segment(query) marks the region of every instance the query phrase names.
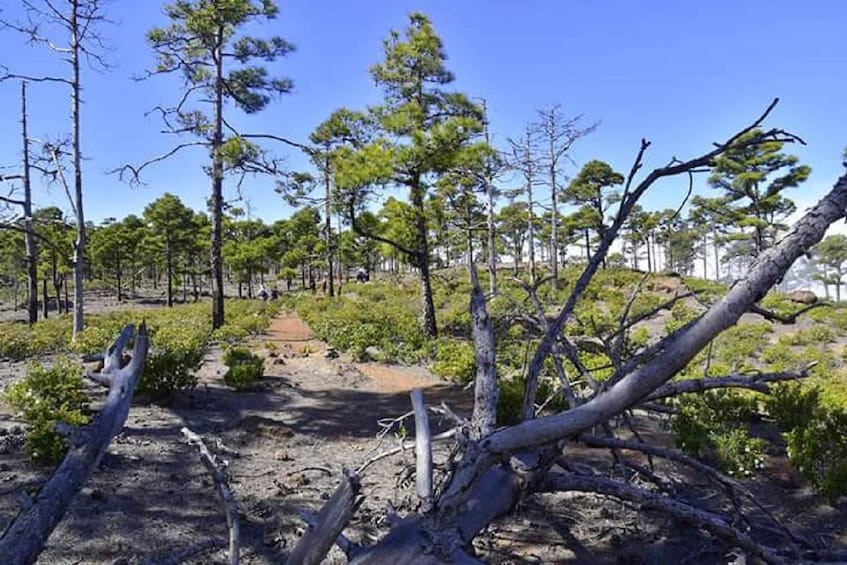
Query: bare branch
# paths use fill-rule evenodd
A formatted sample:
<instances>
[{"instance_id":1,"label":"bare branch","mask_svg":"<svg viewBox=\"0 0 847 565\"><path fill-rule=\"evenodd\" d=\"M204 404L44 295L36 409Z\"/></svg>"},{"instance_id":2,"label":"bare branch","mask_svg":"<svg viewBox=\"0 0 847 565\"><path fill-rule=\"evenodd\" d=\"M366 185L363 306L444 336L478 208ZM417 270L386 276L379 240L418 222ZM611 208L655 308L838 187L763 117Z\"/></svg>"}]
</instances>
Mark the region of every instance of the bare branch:
<instances>
[{"instance_id":1,"label":"bare branch","mask_svg":"<svg viewBox=\"0 0 847 565\"><path fill-rule=\"evenodd\" d=\"M209 451L201 437L186 427L182 427L181 432L186 438L190 444L197 447L201 461L211 474L221 501L224 506L229 534L229 565L239 565L239 555L240 533L237 503L216 458Z\"/></svg>"},{"instance_id":2,"label":"bare branch","mask_svg":"<svg viewBox=\"0 0 847 565\"><path fill-rule=\"evenodd\" d=\"M763 317L768 321L777 322L788 325L793 325L800 316L816 308L828 305L824 302L819 302L802 308L798 311L789 315L781 315L773 311L764 308L756 304L752 305L748 310L752 313L757 314Z\"/></svg>"},{"instance_id":3,"label":"bare branch","mask_svg":"<svg viewBox=\"0 0 847 565\"><path fill-rule=\"evenodd\" d=\"M188 147L203 146L209 145L205 142L199 141L181 143L166 153L151 159L137 166L127 165L108 171L108 174L118 174L119 179L123 181L126 174L130 172L130 184L136 184L140 183L140 174L145 168L153 164L167 159L182 150Z\"/></svg>"},{"instance_id":4,"label":"bare branch","mask_svg":"<svg viewBox=\"0 0 847 565\"><path fill-rule=\"evenodd\" d=\"M666 384L658 388L646 397L644 401L652 401L682 394L699 392L719 388L745 388L766 394L770 392L767 383L802 379L808 377L810 371L818 362L813 362L800 371L788 371L772 373L764 373L752 375L733 375L722 377L710 377L677 381Z\"/></svg>"},{"instance_id":5,"label":"bare branch","mask_svg":"<svg viewBox=\"0 0 847 565\"><path fill-rule=\"evenodd\" d=\"M770 563L780 564L786 562L775 549L760 545L747 535L734 527L719 515L695 507L672 498L660 495L612 480L596 476L587 476L570 473L551 475L546 477L541 490L552 492L574 491L585 492L594 492L633 502L649 508L668 513L679 519L710 531Z\"/></svg>"}]
</instances>

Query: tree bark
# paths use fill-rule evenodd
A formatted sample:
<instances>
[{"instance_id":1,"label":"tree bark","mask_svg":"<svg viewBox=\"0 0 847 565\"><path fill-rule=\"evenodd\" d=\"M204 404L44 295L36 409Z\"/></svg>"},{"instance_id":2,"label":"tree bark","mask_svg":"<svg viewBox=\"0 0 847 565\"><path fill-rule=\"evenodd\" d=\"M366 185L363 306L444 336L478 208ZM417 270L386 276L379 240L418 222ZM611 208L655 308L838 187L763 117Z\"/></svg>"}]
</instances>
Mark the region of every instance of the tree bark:
<instances>
[{"instance_id":1,"label":"tree bark","mask_svg":"<svg viewBox=\"0 0 847 565\"><path fill-rule=\"evenodd\" d=\"M222 124L223 120L223 57L222 48L224 41L224 27L219 27L216 33L216 47L214 51L215 72L214 101L214 133L211 147L213 164L212 171L212 231L210 255L212 282L212 329L220 328L225 322L224 300L224 284L222 250L223 180L223 158L222 154L223 138Z\"/></svg>"},{"instance_id":2,"label":"tree bark","mask_svg":"<svg viewBox=\"0 0 847 565\"><path fill-rule=\"evenodd\" d=\"M21 87L22 126L23 160L23 187L24 191L23 206L24 234L27 264L27 280L28 300L27 304L28 322L31 326L37 321L38 313L37 264L38 258L38 250L33 231L32 206L28 129L26 82L22 80Z\"/></svg>"},{"instance_id":3,"label":"tree bark","mask_svg":"<svg viewBox=\"0 0 847 565\"><path fill-rule=\"evenodd\" d=\"M83 205L82 156L80 136L80 98L81 94L80 71L80 63L81 37L78 20L79 0L71 0L70 29L72 37L71 46L71 63L73 68L72 91L72 122L74 185L74 207L77 232L77 238L74 244L73 266L74 270L74 289L73 340L83 330L84 322L84 283L86 232Z\"/></svg>"}]
</instances>

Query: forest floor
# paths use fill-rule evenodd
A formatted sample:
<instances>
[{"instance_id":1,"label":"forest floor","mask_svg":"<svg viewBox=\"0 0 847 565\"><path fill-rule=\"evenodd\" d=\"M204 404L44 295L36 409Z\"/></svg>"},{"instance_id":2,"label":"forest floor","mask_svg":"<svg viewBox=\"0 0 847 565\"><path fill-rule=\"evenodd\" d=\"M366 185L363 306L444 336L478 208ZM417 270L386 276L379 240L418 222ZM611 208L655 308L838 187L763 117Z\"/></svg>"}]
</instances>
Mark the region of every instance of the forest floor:
<instances>
[{"instance_id":1,"label":"forest floor","mask_svg":"<svg viewBox=\"0 0 847 565\"><path fill-rule=\"evenodd\" d=\"M167 405L136 404L123 431L115 438L99 468L73 502L38 562L48 564L225 563L226 523L209 475L179 431L184 425L202 436L210 448L228 462L228 474L242 514L242 562L249 564L281 563L305 527L298 514L301 509L317 510L336 485L343 467L356 468L376 452L396 445L398 439L391 432L379 443L380 419L394 418L410 411L409 391L420 386L429 406L446 403L460 415L470 411L470 392L436 379L425 368L354 362L344 357L326 356L327 348L295 314L280 314L252 346L267 358L261 386L251 392L236 392L223 384L222 351L212 349L201 368L197 389L177 396ZM497 522L476 540L478 555L490 563L542 563L722 563L735 561L733 551L703 532L661 515L592 494L529 495L512 515ZM833 548L847 548L847 504L826 505L798 481L782 455L774 454L758 477L744 482L759 502L798 533ZM393 508L400 514L413 508L410 480L414 454L412 450L369 466L362 483L365 500L345 533L355 541L372 542L387 525L386 513ZM33 465L22 449L22 425L0 404L0 531L18 510L20 490L34 491L48 477L50 469ZM706 478L670 468L684 497L714 506ZM607 452L573 447L566 450L569 464L609 473L611 459ZM661 422L641 417L636 420L643 434L664 445L671 444ZM26 366L21 363L0 362L0 389L22 376ZM327 563L344 563L343 555L334 548ZM436 451L436 464L446 458L443 448ZM104 392L92 387L92 394L102 400ZM765 529L756 538L768 541ZM435 421L436 432L444 425Z\"/></svg>"}]
</instances>

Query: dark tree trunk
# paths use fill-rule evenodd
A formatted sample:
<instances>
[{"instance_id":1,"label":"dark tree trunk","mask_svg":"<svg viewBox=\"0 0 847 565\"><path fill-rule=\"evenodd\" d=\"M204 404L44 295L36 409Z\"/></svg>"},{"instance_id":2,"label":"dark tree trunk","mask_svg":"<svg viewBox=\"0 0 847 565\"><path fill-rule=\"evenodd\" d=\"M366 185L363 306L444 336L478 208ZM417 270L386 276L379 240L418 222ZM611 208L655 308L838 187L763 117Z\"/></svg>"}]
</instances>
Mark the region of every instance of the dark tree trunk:
<instances>
[{"instance_id":1,"label":"dark tree trunk","mask_svg":"<svg viewBox=\"0 0 847 565\"><path fill-rule=\"evenodd\" d=\"M49 308L48 282L46 277L42 279L42 296L43 304L42 316L45 320L48 318Z\"/></svg>"},{"instance_id":2,"label":"dark tree trunk","mask_svg":"<svg viewBox=\"0 0 847 565\"><path fill-rule=\"evenodd\" d=\"M24 192L23 207L26 255L27 259L27 292L28 300L27 304L28 320L29 325L36 323L38 316L38 303L37 270L38 250L33 231L32 214L32 204L30 170L27 109L26 82L21 83L23 162L23 184Z\"/></svg>"},{"instance_id":3,"label":"dark tree trunk","mask_svg":"<svg viewBox=\"0 0 847 565\"><path fill-rule=\"evenodd\" d=\"M212 144L212 196L211 200L212 214L212 231L210 255L212 282L212 328L216 329L222 327L225 321L224 300L224 282L222 252L223 180L224 171L222 150L223 142L223 60L222 48L224 41L224 30L222 26L217 29L216 38L216 47L214 52L215 72L214 101L214 134Z\"/></svg>"}]
</instances>

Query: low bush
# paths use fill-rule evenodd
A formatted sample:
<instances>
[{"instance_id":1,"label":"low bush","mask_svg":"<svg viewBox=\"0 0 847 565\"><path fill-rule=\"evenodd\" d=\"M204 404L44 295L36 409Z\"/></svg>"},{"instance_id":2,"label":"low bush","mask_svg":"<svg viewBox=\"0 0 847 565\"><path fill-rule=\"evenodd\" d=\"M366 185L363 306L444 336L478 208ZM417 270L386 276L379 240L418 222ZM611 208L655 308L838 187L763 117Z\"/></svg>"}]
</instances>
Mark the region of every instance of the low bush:
<instances>
[{"instance_id":1,"label":"low bush","mask_svg":"<svg viewBox=\"0 0 847 565\"><path fill-rule=\"evenodd\" d=\"M792 465L825 497L832 500L847 493L847 411L836 409L825 409L817 412L816 417L805 426L798 427L785 434L788 454Z\"/></svg>"},{"instance_id":2,"label":"low bush","mask_svg":"<svg viewBox=\"0 0 847 565\"><path fill-rule=\"evenodd\" d=\"M765 409L783 431L790 432L796 429L808 426L819 410L820 400L820 391L817 387L804 385L803 383L781 383L772 387L771 393L765 400Z\"/></svg>"},{"instance_id":3,"label":"low bush","mask_svg":"<svg viewBox=\"0 0 847 565\"><path fill-rule=\"evenodd\" d=\"M206 353L206 339L209 331L190 326L180 327L166 326L157 328L151 327L151 339L152 349L145 364L137 392L153 401L159 401L167 398L176 392L193 388L197 382L195 372L200 366Z\"/></svg>"},{"instance_id":4,"label":"low bush","mask_svg":"<svg viewBox=\"0 0 847 565\"><path fill-rule=\"evenodd\" d=\"M432 369L435 374L443 378L447 378L465 384L473 380L475 376L476 366L475 350L472 343L466 342L440 340L436 346L435 359Z\"/></svg>"},{"instance_id":5,"label":"low bush","mask_svg":"<svg viewBox=\"0 0 847 565\"><path fill-rule=\"evenodd\" d=\"M223 378L226 384L238 390L246 390L255 386L263 375L263 358L257 355L252 353L249 349L241 347L237 347L228 350L224 357L224 363L229 367Z\"/></svg>"},{"instance_id":6,"label":"low bush","mask_svg":"<svg viewBox=\"0 0 847 565\"><path fill-rule=\"evenodd\" d=\"M525 386L525 379L520 377L499 380L499 393L497 411L497 425L513 425L521 422L523 397ZM566 405L559 391L549 379L540 379L536 396L536 404L545 405L547 409L556 412L563 410Z\"/></svg>"},{"instance_id":7,"label":"low bush","mask_svg":"<svg viewBox=\"0 0 847 565\"><path fill-rule=\"evenodd\" d=\"M732 391L717 390L699 394L686 395L679 399L679 413L672 418L671 425L676 446L688 454L694 456L714 459L725 472L733 476L751 476L764 462L764 442L750 437L746 425L757 412L757 401L752 396Z\"/></svg>"},{"instance_id":8,"label":"low bush","mask_svg":"<svg viewBox=\"0 0 847 565\"><path fill-rule=\"evenodd\" d=\"M85 392L81 367L63 358L50 367L40 364L35 364L30 367L25 378L9 388L5 394L5 399L15 411L19 412L28 426L25 447L27 451L36 462L48 464L56 464L64 457L67 447L64 437L55 430L56 424L61 422L72 425L86 425L89 420L86 410L88 399Z\"/></svg>"}]
</instances>

